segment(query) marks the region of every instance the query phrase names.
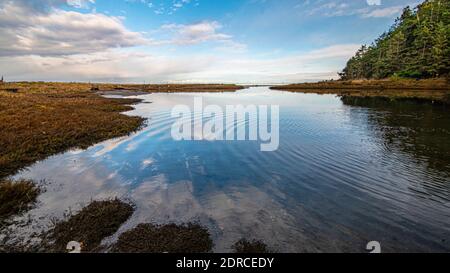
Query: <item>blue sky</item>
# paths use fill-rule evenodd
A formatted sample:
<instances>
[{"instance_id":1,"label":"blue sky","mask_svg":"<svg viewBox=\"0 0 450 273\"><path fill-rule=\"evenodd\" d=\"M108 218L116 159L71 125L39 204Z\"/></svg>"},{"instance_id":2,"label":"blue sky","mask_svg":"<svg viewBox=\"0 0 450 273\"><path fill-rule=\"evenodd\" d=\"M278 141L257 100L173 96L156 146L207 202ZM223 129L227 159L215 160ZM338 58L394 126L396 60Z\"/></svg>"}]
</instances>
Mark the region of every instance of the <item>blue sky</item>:
<instances>
[{"instance_id":1,"label":"blue sky","mask_svg":"<svg viewBox=\"0 0 450 273\"><path fill-rule=\"evenodd\" d=\"M282 83L310 81L335 78L337 73L361 44L370 43L378 36L389 28L405 6L415 6L419 2L407 0L247 0L22 0L13 1L0 0L0 74L11 80L105 81L124 82L224 82L247 83Z\"/></svg>"}]
</instances>

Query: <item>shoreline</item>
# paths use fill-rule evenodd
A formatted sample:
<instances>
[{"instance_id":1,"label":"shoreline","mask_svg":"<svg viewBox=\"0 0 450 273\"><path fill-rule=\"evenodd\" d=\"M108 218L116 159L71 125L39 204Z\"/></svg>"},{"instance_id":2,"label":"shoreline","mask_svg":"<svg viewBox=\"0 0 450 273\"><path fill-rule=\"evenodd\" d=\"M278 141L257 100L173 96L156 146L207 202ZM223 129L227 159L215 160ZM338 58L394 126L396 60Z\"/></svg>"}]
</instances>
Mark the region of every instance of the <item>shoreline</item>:
<instances>
[{"instance_id":1,"label":"shoreline","mask_svg":"<svg viewBox=\"0 0 450 273\"><path fill-rule=\"evenodd\" d=\"M133 109L131 105L138 103L142 100L127 98L106 98L101 95L120 95L125 97L155 93L198 92L233 92L246 88L242 86L225 84L153 85L96 84L83 83L22 82L0 83L0 107L1 111L0 122L0 143L4 149L0 157L0 178L5 178L38 161L74 148L86 148L97 143L113 138L127 135L140 129L145 123L145 119L125 115L122 113Z\"/></svg>"},{"instance_id":2,"label":"shoreline","mask_svg":"<svg viewBox=\"0 0 450 273\"><path fill-rule=\"evenodd\" d=\"M188 223L181 225L170 224L166 225L160 225L153 223L142 223L138 227L128 230L119 241L114 244L103 246L101 244L102 239L116 232L132 213L130 207L125 204L121 204L114 200L103 202L96 200L92 204L66 219L59 219L53 233L58 242L56 246L51 246L50 251L59 252L65 252L65 242L74 238L78 241L83 242L83 249L87 252L147 252L188 251L185 249L193 249L197 252L206 252L211 251L210 239L206 228L201 226L193 226ZM125 116L122 112L112 111L105 111L106 107L111 107L120 101L122 106L127 102L139 103L139 100L131 99L112 99L102 98L98 92L88 91L57 91L48 89L39 91L35 90L28 93L19 92L12 94L0 91L0 99L12 97L10 103L12 110L23 111L27 109L14 105L22 100L27 100L27 107L34 106L45 109L52 107L45 117L50 123L55 121L49 118L63 110L66 103L74 107L69 108L71 112L84 111L95 109L100 111L101 115L109 115L113 113ZM266 252L270 251L264 243L256 241L249 241L242 239L234 244L231 249L238 253L258 253L257 251ZM202 242L189 247L182 241L192 242L190 234L198 234L203 238ZM91 224L103 221L107 223L114 222L114 227L106 227L98 228ZM111 91L125 94L136 95L139 91L119 90ZM40 251L33 249L15 249L11 245L11 250L4 248L9 251ZM30 198L30 205L20 211L25 211L34 205L34 201ZM169 250L160 246L167 246L167 240L173 244ZM6 112L0 112L3 114L12 114L10 109ZM96 215L88 219L83 215ZM163 242L156 241L155 238L162 238ZM0 107L2 111L4 106L0 100ZM75 230L66 227L80 227ZM147 242L158 242L152 245ZM64 127L69 125L58 123ZM49 251L44 247L42 251ZM316 90L307 90L315 93ZM19 181L15 181L9 184L14 184ZM39 188L35 194L39 194ZM99 210L102 214L96 214ZM56 108L57 105L63 109ZM114 206L111 209L111 202ZM79 221L83 224L78 225Z\"/></svg>"},{"instance_id":3,"label":"shoreline","mask_svg":"<svg viewBox=\"0 0 450 273\"><path fill-rule=\"evenodd\" d=\"M18 215L32 207L40 190L40 186L34 181L12 181L8 178L41 160L77 148L85 149L103 141L128 135L139 130L145 125L146 119L136 116L129 116L124 113L133 109L132 105L139 103L143 100L125 97L157 93L190 92L234 92L246 87L234 85L134 85L71 83L25 82L5 83L1 82L0 87L0 143L2 150L0 157L0 186L5 195L0 195L2 202L0 220L0 224L11 216ZM108 98L103 95L119 95L126 98ZM16 199L21 202L12 202Z\"/></svg>"},{"instance_id":4,"label":"shoreline","mask_svg":"<svg viewBox=\"0 0 450 273\"><path fill-rule=\"evenodd\" d=\"M71 149L80 148L85 148L100 142L117 137L125 136L138 130L145 124L145 119L135 116L129 116L122 113L133 109L132 105L140 102L142 100L127 98L106 98L87 90L69 84L65 86L49 84L25 84L21 83L16 92L6 91L4 83L0 88L0 143L2 147L2 153L0 157L0 179L4 179L39 161Z\"/></svg>"},{"instance_id":5,"label":"shoreline","mask_svg":"<svg viewBox=\"0 0 450 273\"><path fill-rule=\"evenodd\" d=\"M274 86L270 87L271 90L305 93L324 94L335 94L339 96L356 97L372 97L385 98L393 100L413 100L426 101L439 104L450 105L450 85L447 79L439 78L441 79L417 80L369 80L347 81L333 81L313 83L292 84L288 85Z\"/></svg>"},{"instance_id":6,"label":"shoreline","mask_svg":"<svg viewBox=\"0 0 450 273\"><path fill-rule=\"evenodd\" d=\"M404 79L394 79L372 80L357 80L343 81L339 80L333 81L327 81L311 83L301 83L284 85L272 86L271 89L276 90L293 90L316 89L358 89L381 90L397 90L401 89L410 90L450 90L450 83L449 79L443 78L437 78L435 79L424 79L420 80Z\"/></svg>"},{"instance_id":7,"label":"shoreline","mask_svg":"<svg viewBox=\"0 0 450 273\"><path fill-rule=\"evenodd\" d=\"M0 83L0 92L3 91L14 93L22 92L47 91L51 90L54 91L62 91L69 90L75 92L86 92L91 91L95 92L118 91L141 92L145 94L150 93L163 93L186 92L233 92L246 88L245 86L232 84L124 84L102 83L88 83L66 82L28 82L8 82Z\"/></svg>"}]
</instances>

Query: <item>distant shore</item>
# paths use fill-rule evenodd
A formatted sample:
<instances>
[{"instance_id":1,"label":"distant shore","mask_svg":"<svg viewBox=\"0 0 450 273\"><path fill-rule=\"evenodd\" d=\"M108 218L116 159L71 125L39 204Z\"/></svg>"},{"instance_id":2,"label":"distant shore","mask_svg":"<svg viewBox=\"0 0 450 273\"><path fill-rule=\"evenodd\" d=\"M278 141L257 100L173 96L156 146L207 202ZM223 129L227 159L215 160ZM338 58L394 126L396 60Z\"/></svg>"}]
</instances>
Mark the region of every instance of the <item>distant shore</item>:
<instances>
[{"instance_id":1,"label":"distant shore","mask_svg":"<svg viewBox=\"0 0 450 273\"><path fill-rule=\"evenodd\" d=\"M55 92L60 91L85 92L90 91L101 92L105 91L109 92L113 91L118 92L122 91L146 93L163 93L186 92L234 92L246 88L243 86L232 84L125 84L103 83L88 83L66 82L7 82L3 83L0 83L0 91L30 93L34 93L44 91L51 91Z\"/></svg>"},{"instance_id":2,"label":"distant shore","mask_svg":"<svg viewBox=\"0 0 450 273\"><path fill-rule=\"evenodd\" d=\"M368 80L338 81L330 81L314 83L306 83L275 86L270 87L272 90L276 90L305 93L328 94L335 94L344 96L365 97L380 97L394 99L416 99L445 104L450 104L450 87L449 80L444 78L437 79L415 80L404 79Z\"/></svg>"}]
</instances>

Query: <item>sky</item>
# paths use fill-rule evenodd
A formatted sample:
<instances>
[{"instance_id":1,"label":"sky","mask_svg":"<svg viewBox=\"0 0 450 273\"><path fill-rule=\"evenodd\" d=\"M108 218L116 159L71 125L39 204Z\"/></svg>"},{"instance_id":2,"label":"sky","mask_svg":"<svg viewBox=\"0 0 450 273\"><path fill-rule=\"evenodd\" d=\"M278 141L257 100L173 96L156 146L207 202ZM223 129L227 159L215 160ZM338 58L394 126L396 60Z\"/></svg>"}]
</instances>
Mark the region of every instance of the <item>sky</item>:
<instances>
[{"instance_id":1,"label":"sky","mask_svg":"<svg viewBox=\"0 0 450 273\"><path fill-rule=\"evenodd\" d=\"M417 6L419 0L195 0L0 0L0 74L8 81L66 81L89 82L158 83L217 83L270 84L315 81L337 78L337 73L342 70L346 62L362 44L369 44L392 25L405 6Z\"/></svg>"}]
</instances>

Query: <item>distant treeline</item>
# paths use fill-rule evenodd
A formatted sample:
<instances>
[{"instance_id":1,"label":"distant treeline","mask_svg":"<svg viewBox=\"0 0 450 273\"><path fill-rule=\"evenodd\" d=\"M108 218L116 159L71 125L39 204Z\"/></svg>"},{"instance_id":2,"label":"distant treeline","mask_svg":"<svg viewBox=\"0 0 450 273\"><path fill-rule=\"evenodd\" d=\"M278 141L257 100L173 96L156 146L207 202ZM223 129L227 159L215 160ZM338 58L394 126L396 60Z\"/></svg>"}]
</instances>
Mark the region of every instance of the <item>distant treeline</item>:
<instances>
[{"instance_id":1,"label":"distant treeline","mask_svg":"<svg viewBox=\"0 0 450 273\"><path fill-rule=\"evenodd\" d=\"M450 71L450 52L449 48L450 28L450 0L427 0L413 9L406 7L401 16L396 21L389 31L381 35L372 45L368 46L364 45L357 51L356 55L349 60L346 67L340 75L342 80L367 79L381 79L391 77L420 78L430 78L448 75Z\"/></svg>"}]
</instances>

